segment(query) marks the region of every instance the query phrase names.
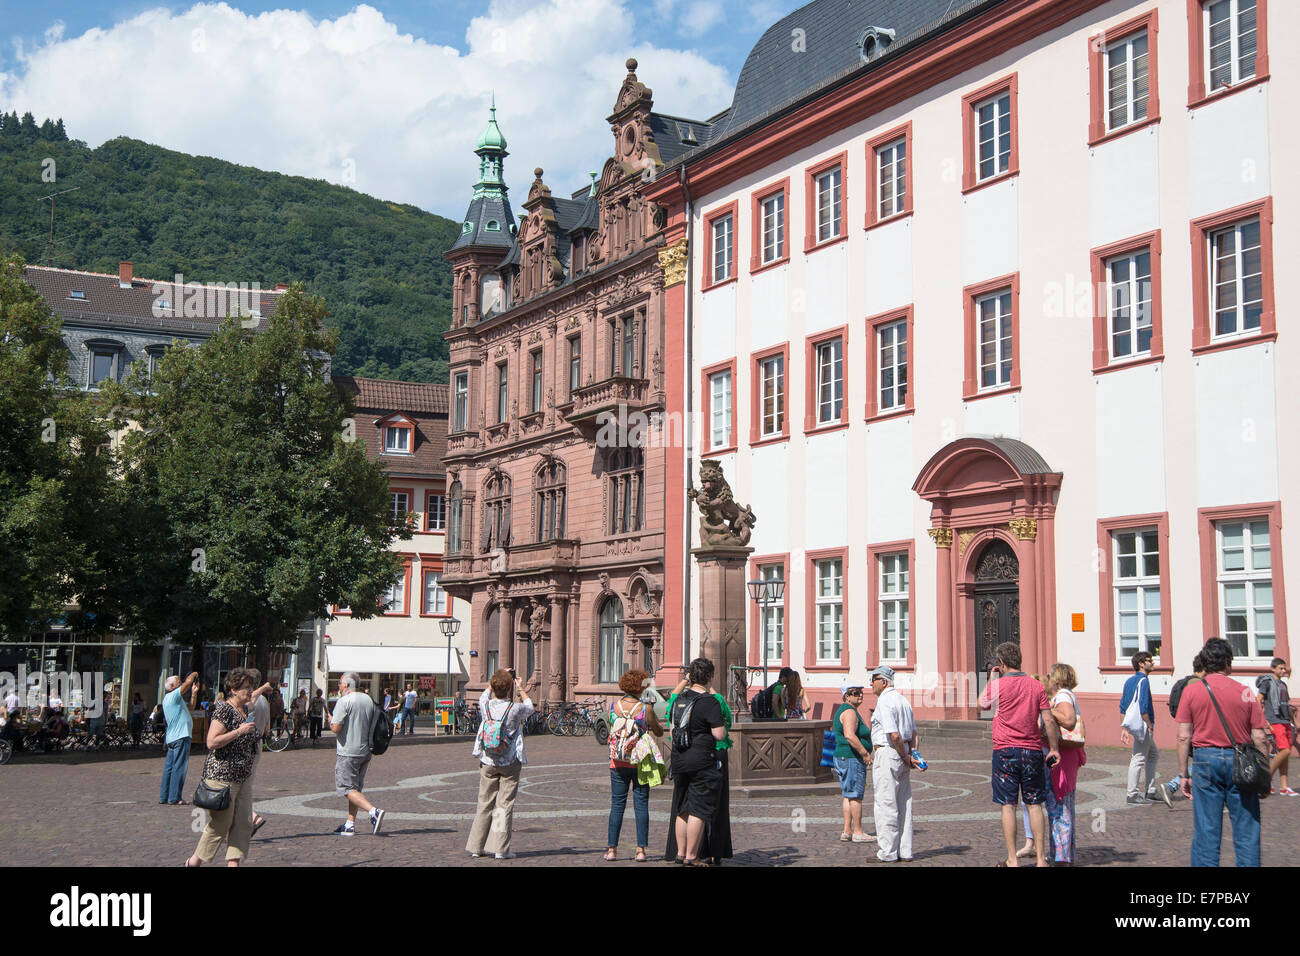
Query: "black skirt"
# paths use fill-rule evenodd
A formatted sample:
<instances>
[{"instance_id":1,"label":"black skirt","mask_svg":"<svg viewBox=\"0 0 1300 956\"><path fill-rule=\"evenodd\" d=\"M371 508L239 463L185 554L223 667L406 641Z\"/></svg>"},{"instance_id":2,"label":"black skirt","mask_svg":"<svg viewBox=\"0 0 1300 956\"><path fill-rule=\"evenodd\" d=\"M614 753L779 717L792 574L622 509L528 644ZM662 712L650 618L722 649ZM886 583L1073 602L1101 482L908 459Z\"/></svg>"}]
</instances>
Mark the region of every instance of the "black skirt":
<instances>
[{"instance_id":1,"label":"black skirt","mask_svg":"<svg viewBox=\"0 0 1300 956\"><path fill-rule=\"evenodd\" d=\"M716 755L721 764L721 786L714 814L707 824L698 854L699 859L716 859L731 858L733 854L730 824L729 801L729 750L719 750ZM678 854L675 826L676 820L683 811L690 778L675 777L672 803L666 841L665 860L674 861Z\"/></svg>"}]
</instances>

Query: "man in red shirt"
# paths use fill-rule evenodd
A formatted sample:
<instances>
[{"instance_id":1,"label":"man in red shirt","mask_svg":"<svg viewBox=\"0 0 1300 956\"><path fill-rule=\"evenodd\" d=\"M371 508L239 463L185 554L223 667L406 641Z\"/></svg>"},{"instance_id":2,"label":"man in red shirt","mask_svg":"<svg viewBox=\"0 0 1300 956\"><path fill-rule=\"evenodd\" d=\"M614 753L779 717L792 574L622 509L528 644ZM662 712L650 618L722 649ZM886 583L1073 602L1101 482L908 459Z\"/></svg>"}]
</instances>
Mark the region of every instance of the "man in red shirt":
<instances>
[{"instance_id":1,"label":"man in red shirt","mask_svg":"<svg viewBox=\"0 0 1300 956\"><path fill-rule=\"evenodd\" d=\"M1259 795L1242 793L1232 780L1233 746L1251 741L1263 754L1268 754L1264 713L1252 689L1231 678L1233 653L1227 641L1211 637L1200 652L1206 673L1203 681L1188 684L1180 699L1176 719L1179 723L1178 748L1182 793L1193 800L1194 834L1189 858L1192 866L1218 867L1225 804L1231 820L1236 867L1259 867L1261 839ZM1187 770L1192 747L1196 752L1190 777Z\"/></svg>"},{"instance_id":2,"label":"man in red shirt","mask_svg":"<svg viewBox=\"0 0 1300 956\"><path fill-rule=\"evenodd\" d=\"M1043 808L1047 784L1045 768L1054 765L1059 758L1059 730L1042 684L1021 672L1021 650L1017 643L1005 642L996 646L988 683L978 703L984 711L996 706L993 722L992 786L993 801L1001 806L1001 822L1008 857L997 866L1018 866L1016 855L1017 832L1016 805L1021 798L1027 808L1035 846L1037 867L1047 866L1044 848L1046 844ZM1041 747L1043 733L1047 737L1049 749L1045 755ZM1038 729L1041 714L1044 730Z\"/></svg>"}]
</instances>

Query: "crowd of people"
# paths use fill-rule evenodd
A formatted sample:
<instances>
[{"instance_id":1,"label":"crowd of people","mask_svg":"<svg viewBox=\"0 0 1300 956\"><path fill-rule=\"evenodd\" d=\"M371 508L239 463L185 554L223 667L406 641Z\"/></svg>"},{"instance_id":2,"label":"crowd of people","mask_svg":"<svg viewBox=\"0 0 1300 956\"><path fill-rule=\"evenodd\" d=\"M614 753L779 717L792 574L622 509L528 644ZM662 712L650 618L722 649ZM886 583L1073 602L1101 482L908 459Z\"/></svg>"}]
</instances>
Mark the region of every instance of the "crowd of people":
<instances>
[{"instance_id":1,"label":"crowd of people","mask_svg":"<svg viewBox=\"0 0 1300 956\"><path fill-rule=\"evenodd\" d=\"M1168 705L1178 727L1178 776L1159 786L1150 654L1136 653L1120 702L1126 745L1131 747L1126 801L1133 805L1193 800L1192 866L1218 866L1225 808L1230 818L1237 866L1260 865L1260 797L1234 778L1234 747L1255 747L1281 779L1280 795L1295 795L1286 777L1296 715L1285 681L1291 670L1278 657L1252 692L1232 677L1232 652L1228 642L1212 637L1195 657L1191 674L1173 684ZM605 861L617 861L628 797L632 798L637 863L656 857L687 866L714 866L733 855L729 800L731 707L714 686L714 664L697 657L668 698L663 721L655 711L651 674L635 668L624 673L608 713L610 804ZM1084 715L1075 692L1078 676L1071 665L1058 661L1046 675L1025 674L1018 643L998 644L979 706L993 712L990 781L1006 852L997 867L1013 867L1031 856L1038 866L1068 866L1077 862L1075 795L1080 771L1087 763ZM911 702L896 687L894 670L884 665L870 671L866 685L845 681L825 742L843 802L842 842L874 844L878 861L889 863L914 859L912 773L926 770ZM228 865L239 865L263 820L253 811L253 787L262 736L277 713L278 690L253 669L235 668L211 714L200 790L223 794L186 866L212 862L224 842ZM465 847L470 856L511 859L514 811L526 758L524 723L533 712L532 683L522 683L512 671L497 670L477 703L483 717L471 749L479 774L478 800ZM340 677L337 702L331 712L319 689L312 699L303 690L288 709L296 727L307 720L315 737L325 722L336 737L335 791L346 803L346 818L333 832L353 836L360 816L379 834L385 813L363 795L378 723L387 725L406 699L386 692L383 705L361 691L358 675ZM182 804L198 675L169 678L161 708L168 725L160 803ZM797 672L786 667L775 684L758 692L787 720L811 711ZM652 788L671 782L671 805L661 855L651 846L650 807ZM872 834L863 823L868 778L873 788ZM862 710L869 689L875 706Z\"/></svg>"}]
</instances>

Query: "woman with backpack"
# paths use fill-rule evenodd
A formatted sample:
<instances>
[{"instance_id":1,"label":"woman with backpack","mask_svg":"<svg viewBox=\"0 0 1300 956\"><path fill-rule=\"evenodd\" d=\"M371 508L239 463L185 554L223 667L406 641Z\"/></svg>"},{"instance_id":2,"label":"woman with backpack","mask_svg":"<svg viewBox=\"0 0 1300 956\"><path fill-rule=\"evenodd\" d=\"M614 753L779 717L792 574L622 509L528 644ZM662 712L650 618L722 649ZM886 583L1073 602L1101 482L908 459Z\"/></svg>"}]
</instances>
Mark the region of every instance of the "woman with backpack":
<instances>
[{"instance_id":1,"label":"woman with backpack","mask_svg":"<svg viewBox=\"0 0 1300 956\"><path fill-rule=\"evenodd\" d=\"M480 783L476 817L473 822L466 848L472 857L478 858L490 851L498 860L514 858L515 854L510 851L514 802L516 798L525 757L522 722L535 711L529 695L534 682L523 685L511 670L498 669L492 676L479 701L482 718L473 749L473 756L480 758ZM516 692L522 699L516 703Z\"/></svg>"},{"instance_id":2,"label":"woman with backpack","mask_svg":"<svg viewBox=\"0 0 1300 956\"><path fill-rule=\"evenodd\" d=\"M688 665L686 689L674 696L668 712L672 741L671 775L675 783L671 814L673 822L666 845L665 858L682 864L702 866L709 865L698 856L706 829L717 817L721 802L727 799L723 766L718 756L717 744L727 738L726 722L719 700L711 691L710 685L714 672L714 664L706 658L697 658ZM721 855L715 846L708 851L714 856Z\"/></svg>"},{"instance_id":3,"label":"woman with backpack","mask_svg":"<svg viewBox=\"0 0 1300 956\"><path fill-rule=\"evenodd\" d=\"M639 782L639 765L645 760L662 765L662 759L653 740L662 736L663 730L653 710L640 699L641 691L650 685L650 675L644 670L632 669L623 674L618 683L623 696L610 707L609 726L611 805L608 826L608 848L603 860L612 861L617 860L617 848L629 791L632 791L637 837L635 862L646 862L646 848L649 837L649 782Z\"/></svg>"}]
</instances>

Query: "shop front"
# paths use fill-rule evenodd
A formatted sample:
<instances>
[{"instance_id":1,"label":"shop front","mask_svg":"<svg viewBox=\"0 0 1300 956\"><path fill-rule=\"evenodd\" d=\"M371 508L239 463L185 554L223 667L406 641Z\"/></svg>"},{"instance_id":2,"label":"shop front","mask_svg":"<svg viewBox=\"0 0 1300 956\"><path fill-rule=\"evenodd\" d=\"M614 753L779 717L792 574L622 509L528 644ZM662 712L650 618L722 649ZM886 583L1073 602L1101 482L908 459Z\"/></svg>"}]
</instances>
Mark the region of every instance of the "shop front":
<instances>
[{"instance_id":1,"label":"shop front","mask_svg":"<svg viewBox=\"0 0 1300 956\"><path fill-rule=\"evenodd\" d=\"M354 672L359 676L360 690L381 702L386 689L393 694L394 702L399 702L408 685L417 693L417 714L432 715L437 697L454 697L464 687L467 677L458 649L445 647L338 645L326 646L329 692L331 699L337 696L337 681L344 673Z\"/></svg>"}]
</instances>

